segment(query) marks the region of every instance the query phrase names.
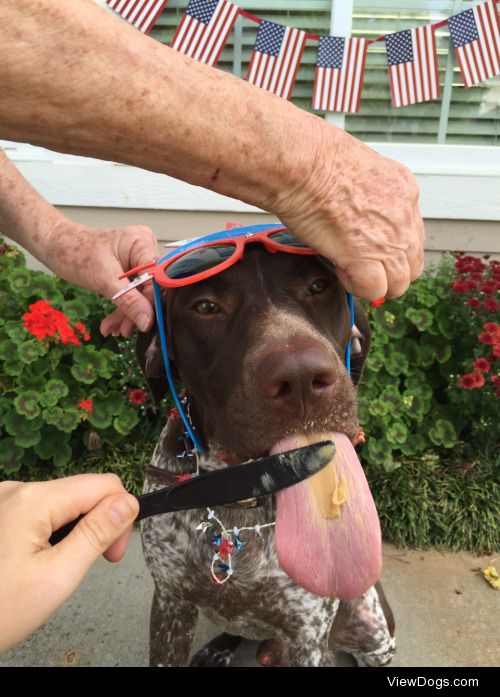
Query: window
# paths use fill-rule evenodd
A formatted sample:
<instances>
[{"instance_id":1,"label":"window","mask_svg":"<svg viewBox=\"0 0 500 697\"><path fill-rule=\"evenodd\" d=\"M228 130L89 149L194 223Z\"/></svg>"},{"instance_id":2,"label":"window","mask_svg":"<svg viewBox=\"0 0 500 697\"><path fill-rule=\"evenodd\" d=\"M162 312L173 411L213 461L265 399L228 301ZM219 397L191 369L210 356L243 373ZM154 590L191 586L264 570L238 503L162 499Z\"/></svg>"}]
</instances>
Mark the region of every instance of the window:
<instances>
[{"instance_id":1,"label":"window","mask_svg":"<svg viewBox=\"0 0 500 697\"><path fill-rule=\"evenodd\" d=\"M378 141L480 145L500 145L500 76L468 89L464 88L449 38L448 27L442 27L436 33L441 89L441 99L398 109L391 108L384 42L379 42L369 47L363 97L359 114L346 116L345 128L363 140ZM479 1L461 0L354 0L352 34L369 38L374 38L388 33L436 22L470 8Z\"/></svg>"}]
</instances>

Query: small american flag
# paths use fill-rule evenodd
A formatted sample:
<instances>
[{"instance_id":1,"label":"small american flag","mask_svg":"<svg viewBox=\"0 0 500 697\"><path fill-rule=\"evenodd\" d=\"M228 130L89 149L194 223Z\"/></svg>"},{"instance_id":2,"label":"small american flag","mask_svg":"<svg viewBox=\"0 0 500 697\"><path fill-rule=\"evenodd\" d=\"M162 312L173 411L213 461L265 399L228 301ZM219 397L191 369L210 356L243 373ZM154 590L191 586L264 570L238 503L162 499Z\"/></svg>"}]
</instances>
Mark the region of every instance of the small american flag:
<instances>
[{"instance_id":1,"label":"small american flag","mask_svg":"<svg viewBox=\"0 0 500 697\"><path fill-rule=\"evenodd\" d=\"M153 27L162 11L169 0L106 0L107 5L136 28L142 32L147 33Z\"/></svg>"},{"instance_id":2,"label":"small american flag","mask_svg":"<svg viewBox=\"0 0 500 697\"><path fill-rule=\"evenodd\" d=\"M306 32L267 21L262 21L259 27L247 74L247 79L250 83L269 91L281 97L288 99L292 92L307 38Z\"/></svg>"},{"instance_id":3,"label":"small american flag","mask_svg":"<svg viewBox=\"0 0 500 697\"><path fill-rule=\"evenodd\" d=\"M364 78L364 73L368 41L364 39L327 36L320 36L319 41L313 90L312 107L316 110L346 112L359 112L360 101Z\"/></svg>"},{"instance_id":4,"label":"small american flag","mask_svg":"<svg viewBox=\"0 0 500 697\"><path fill-rule=\"evenodd\" d=\"M448 23L453 43L465 87L469 87L486 80L500 73L500 21L495 6L495 2L490 1L460 13L448 19Z\"/></svg>"},{"instance_id":5,"label":"small american flag","mask_svg":"<svg viewBox=\"0 0 500 697\"><path fill-rule=\"evenodd\" d=\"M394 33L385 37L391 89L392 103L393 107L399 107L431 100L440 97L439 75L437 59L435 34L432 25Z\"/></svg>"},{"instance_id":6,"label":"small american flag","mask_svg":"<svg viewBox=\"0 0 500 697\"><path fill-rule=\"evenodd\" d=\"M190 0L187 8L172 40L171 47L183 54L200 61L210 66L216 65L237 19L239 12L238 6L226 0Z\"/></svg>"}]
</instances>

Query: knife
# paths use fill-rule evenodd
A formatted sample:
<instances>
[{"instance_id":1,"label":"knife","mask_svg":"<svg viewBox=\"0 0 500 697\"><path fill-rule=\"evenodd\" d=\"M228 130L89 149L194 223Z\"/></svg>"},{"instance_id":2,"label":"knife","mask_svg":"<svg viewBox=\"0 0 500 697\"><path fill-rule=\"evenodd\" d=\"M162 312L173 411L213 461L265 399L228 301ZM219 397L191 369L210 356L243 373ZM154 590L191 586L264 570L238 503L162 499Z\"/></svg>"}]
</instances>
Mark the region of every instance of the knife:
<instances>
[{"instance_id":1,"label":"knife","mask_svg":"<svg viewBox=\"0 0 500 697\"><path fill-rule=\"evenodd\" d=\"M136 521L159 514L226 504L267 495L293 485L309 477L319 471L331 461L335 453L335 445L330 441L326 440L286 452L268 456L199 475L173 486L164 488L138 497L140 508ZM50 544L54 545L64 539L84 516L79 517L55 531L49 539Z\"/></svg>"}]
</instances>

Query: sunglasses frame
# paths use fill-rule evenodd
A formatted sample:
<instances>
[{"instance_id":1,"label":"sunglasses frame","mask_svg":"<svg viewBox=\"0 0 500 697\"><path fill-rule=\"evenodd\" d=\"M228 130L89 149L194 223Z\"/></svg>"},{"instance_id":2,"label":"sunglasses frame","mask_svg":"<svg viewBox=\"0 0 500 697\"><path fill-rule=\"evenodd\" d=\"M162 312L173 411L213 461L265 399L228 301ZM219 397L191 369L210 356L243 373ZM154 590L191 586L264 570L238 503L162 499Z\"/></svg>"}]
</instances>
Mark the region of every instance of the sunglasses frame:
<instances>
[{"instance_id":1,"label":"sunglasses frame","mask_svg":"<svg viewBox=\"0 0 500 697\"><path fill-rule=\"evenodd\" d=\"M217 233L210 236L212 239L197 245L187 245L179 251L156 263L150 272L156 282L163 287L172 288L177 288L196 283L207 279L224 271L235 264L243 258L246 245L253 242L261 243L265 248L267 252L272 254L280 252L303 255L317 255L316 251L308 247L295 247L277 242L271 239L270 235L287 230L284 226L274 226L269 229L256 232L243 231L238 235L234 230ZM167 269L180 259L195 251L222 245L234 245L234 251L229 258L217 264L210 268L179 279L170 279L167 274Z\"/></svg>"}]
</instances>

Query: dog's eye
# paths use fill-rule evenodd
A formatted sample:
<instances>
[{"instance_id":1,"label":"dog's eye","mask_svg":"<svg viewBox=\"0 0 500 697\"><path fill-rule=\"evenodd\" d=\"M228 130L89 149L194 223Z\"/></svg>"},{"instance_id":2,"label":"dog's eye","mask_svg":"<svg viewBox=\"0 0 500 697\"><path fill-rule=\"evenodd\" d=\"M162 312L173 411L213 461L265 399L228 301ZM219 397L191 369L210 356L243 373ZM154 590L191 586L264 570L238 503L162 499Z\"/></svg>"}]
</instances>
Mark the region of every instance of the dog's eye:
<instances>
[{"instance_id":1,"label":"dog's eye","mask_svg":"<svg viewBox=\"0 0 500 697\"><path fill-rule=\"evenodd\" d=\"M216 314L220 312L220 307L216 304L210 301L206 300L201 300L194 305L193 309L200 314L209 315Z\"/></svg>"},{"instance_id":2,"label":"dog's eye","mask_svg":"<svg viewBox=\"0 0 500 697\"><path fill-rule=\"evenodd\" d=\"M311 295L316 295L322 293L326 288L328 284L325 280L318 279L311 284L308 289L308 294Z\"/></svg>"}]
</instances>

